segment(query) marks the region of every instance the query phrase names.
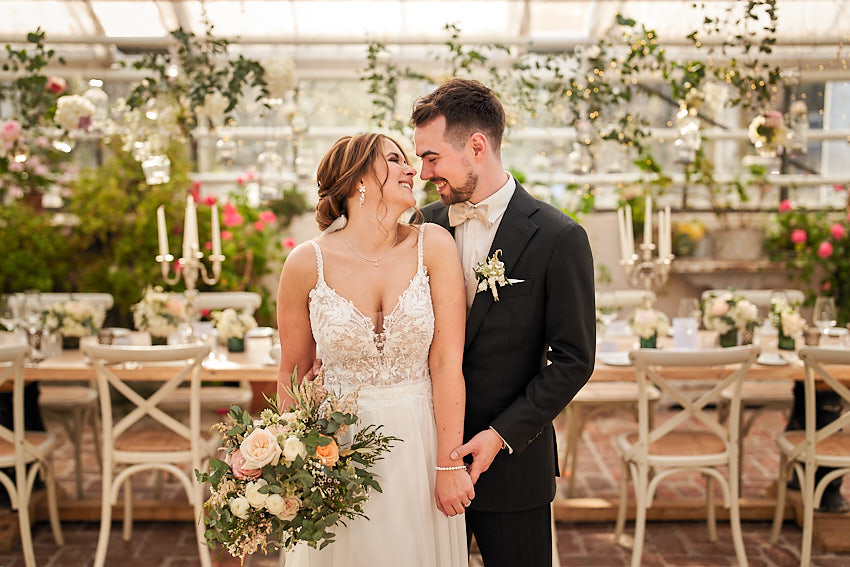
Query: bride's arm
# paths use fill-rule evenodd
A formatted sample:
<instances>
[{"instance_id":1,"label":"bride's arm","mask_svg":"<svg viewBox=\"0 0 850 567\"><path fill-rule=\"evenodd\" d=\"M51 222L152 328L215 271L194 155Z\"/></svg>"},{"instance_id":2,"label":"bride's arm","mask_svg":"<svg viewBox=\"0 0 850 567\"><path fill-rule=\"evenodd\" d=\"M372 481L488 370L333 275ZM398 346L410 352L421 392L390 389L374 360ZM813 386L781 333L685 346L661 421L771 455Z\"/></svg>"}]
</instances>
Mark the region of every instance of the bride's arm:
<instances>
[{"instance_id":1,"label":"bride's arm","mask_svg":"<svg viewBox=\"0 0 850 567\"><path fill-rule=\"evenodd\" d=\"M290 386L290 376L297 366L299 376L303 376L313 366L316 350L310 325L308 306L309 293L317 279L315 253L311 244L305 242L294 249L287 258L282 270L277 297L277 320L280 339L281 353L277 388L282 412L291 405L292 399L285 393L284 388Z\"/></svg>"},{"instance_id":2,"label":"bride's arm","mask_svg":"<svg viewBox=\"0 0 850 567\"><path fill-rule=\"evenodd\" d=\"M450 456L451 451L462 444L465 403L465 389L462 373L462 367L466 309L464 280L455 242L448 231L436 225L428 224L425 229L425 263L428 269L435 317L435 328L429 359L433 393L433 402L437 433L437 467L462 467L462 460L452 460ZM446 516L453 516L464 512L464 504L474 499L474 490L470 477L463 467L454 470L438 470L435 493L437 506Z\"/></svg>"}]
</instances>

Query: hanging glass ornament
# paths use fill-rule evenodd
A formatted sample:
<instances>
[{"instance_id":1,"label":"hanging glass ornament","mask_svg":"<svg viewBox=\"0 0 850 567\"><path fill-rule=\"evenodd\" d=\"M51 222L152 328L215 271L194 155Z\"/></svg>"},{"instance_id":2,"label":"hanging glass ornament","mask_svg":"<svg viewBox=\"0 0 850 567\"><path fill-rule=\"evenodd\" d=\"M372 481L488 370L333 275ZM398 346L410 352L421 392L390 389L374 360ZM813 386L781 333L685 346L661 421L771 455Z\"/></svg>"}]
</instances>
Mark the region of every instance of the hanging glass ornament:
<instances>
[{"instance_id":1,"label":"hanging glass ornament","mask_svg":"<svg viewBox=\"0 0 850 567\"><path fill-rule=\"evenodd\" d=\"M676 116L677 120L677 137L674 144L677 149L677 154L676 163L689 164L694 162L696 157L696 152L700 149L702 140L700 132L700 121L698 116L696 107L682 102L679 110Z\"/></svg>"},{"instance_id":2,"label":"hanging glass ornament","mask_svg":"<svg viewBox=\"0 0 850 567\"><path fill-rule=\"evenodd\" d=\"M259 197L261 201L267 201L280 198L281 177L283 173L283 158L277 151L277 141L269 140L263 143L264 149L257 157L255 165L256 170L259 180Z\"/></svg>"},{"instance_id":3,"label":"hanging glass ornament","mask_svg":"<svg viewBox=\"0 0 850 567\"><path fill-rule=\"evenodd\" d=\"M796 100L789 106L788 116L789 130L787 136L787 148L793 153L802 154L806 154L808 149L808 137L809 127L808 110L805 101L801 100Z\"/></svg>"},{"instance_id":4,"label":"hanging glass ornament","mask_svg":"<svg viewBox=\"0 0 850 567\"><path fill-rule=\"evenodd\" d=\"M570 172L576 174L587 174L593 169L593 157L589 150L588 145L577 142L573 142L572 150L567 157L567 167Z\"/></svg>"}]
</instances>

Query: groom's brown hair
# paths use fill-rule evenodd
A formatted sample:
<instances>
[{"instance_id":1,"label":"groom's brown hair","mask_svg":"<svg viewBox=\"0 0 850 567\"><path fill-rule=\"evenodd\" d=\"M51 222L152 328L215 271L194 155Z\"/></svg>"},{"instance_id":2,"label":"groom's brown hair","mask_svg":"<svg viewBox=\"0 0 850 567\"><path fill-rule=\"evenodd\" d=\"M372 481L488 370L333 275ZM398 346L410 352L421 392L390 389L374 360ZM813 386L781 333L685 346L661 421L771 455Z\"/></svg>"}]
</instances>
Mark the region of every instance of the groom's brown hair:
<instances>
[{"instance_id":1,"label":"groom's brown hair","mask_svg":"<svg viewBox=\"0 0 850 567\"><path fill-rule=\"evenodd\" d=\"M498 155L506 121L503 105L494 91L475 80L455 78L441 85L430 93L419 98L414 105L411 121L414 126L421 126L442 115L446 121L446 139L456 148L462 147L473 133L482 132L487 137L494 152Z\"/></svg>"}]
</instances>

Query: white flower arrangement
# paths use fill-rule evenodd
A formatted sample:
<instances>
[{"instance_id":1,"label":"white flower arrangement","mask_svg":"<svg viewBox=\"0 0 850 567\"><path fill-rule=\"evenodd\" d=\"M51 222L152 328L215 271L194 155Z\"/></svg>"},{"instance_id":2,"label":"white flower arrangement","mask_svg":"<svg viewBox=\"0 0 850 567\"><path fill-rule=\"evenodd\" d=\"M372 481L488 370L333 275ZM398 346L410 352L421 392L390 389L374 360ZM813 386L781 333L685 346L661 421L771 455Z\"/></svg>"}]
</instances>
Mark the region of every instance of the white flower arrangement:
<instances>
[{"instance_id":1,"label":"white flower arrangement","mask_svg":"<svg viewBox=\"0 0 850 567\"><path fill-rule=\"evenodd\" d=\"M267 84L267 88L270 98L275 98L282 99L296 85L296 78L294 61L290 58L275 58L261 62L265 72L264 78Z\"/></svg>"},{"instance_id":2,"label":"white flower arrangement","mask_svg":"<svg viewBox=\"0 0 850 567\"><path fill-rule=\"evenodd\" d=\"M237 312L235 309L229 308L222 311L215 311L210 314L211 319L212 319L221 339L238 338L244 338L246 332L251 329L257 327L257 323L253 316L247 313L241 312Z\"/></svg>"},{"instance_id":3,"label":"white flower arrangement","mask_svg":"<svg viewBox=\"0 0 850 567\"><path fill-rule=\"evenodd\" d=\"M722 292L718 294L713 294L702 303L702 320L706 329L716 330L721 336L734 329L742 330L755 328L758 324L758 308L751 302L731 292Z\"/></svg>"},{"instance_id":4,"label":"white flower arrangement","mask_svg":"<svg viewBox=\"0 0 850 567\"><path fill-rule=\"evenodd\" d=\"M77 95L69 95L60 97L57 101L57 106L54 118L58 125L68 132L73 131L78 129L87 130L91 127L92 117L96 110L95 106L90 100L83 96Z\"/></svg>"},{"instance_id":5,"label":"white flower arrangement","mask_svg":"<svg viewBox=\"0 0 850 567\"><path fill-rule=\"evenodd\" d=\"M81 337L96 334L102 326L105 318L105 311L92 303L72 299L53 305L42 313L41 320L44 327L48 332L57 332L66 337Z\"/></svg>"},{"instance_id":6,"label":"white flower arrangement","mask_svg":"<svg viewBox=\"0 0 850 567\"><path fill-rule=\"evenodd\" d=\"M777 330L780 335L791 338L795 337L806 328L806 323L804 318L800 315L798 303L790 304L784 296L771 297L770 310L770 319L772 324Z\"/></svg>"},{"instance_id":7,"label":"white flower arrangement","mask_svg":"<svg viewBox=\"0 0 850 567\"><path fill-rule=\"evenodd\" d=\"M630 325L633 332L643 339L649 339L655 336L663 336L668 333L670 326L670 322L668 316L660 311L652 309L636 308L630 320Z\"/></svg>"},{"instance_id":8,"label":"white flower arrangement","mask_svg":"<svg viewBox=\"0 0 850 567\"><path fill-rule=\"evenodd\" d=\"M134 324L139 331L146 331L153 337L167 337L176 332L185 315L185 305L183 301L172 295L163 291L161 287L152 287L148 286L141 301L132 307Z\"/></svg>"},{"instance_id":9,"label":"white flower arrangement","mask_svg":"<svg viewBox=\"0 0 850 567\"><path fill-rule=\"evenodd\" d=\"M499 258L503 250L500 249L495 251L492 257L481 262L474 267L474 273L478 281L477 293L489 289L493 295L494 301L499 301L498 291L498 287L509 285L513 283L505 277L505 265Z\"/></svg>"}]
</instances>

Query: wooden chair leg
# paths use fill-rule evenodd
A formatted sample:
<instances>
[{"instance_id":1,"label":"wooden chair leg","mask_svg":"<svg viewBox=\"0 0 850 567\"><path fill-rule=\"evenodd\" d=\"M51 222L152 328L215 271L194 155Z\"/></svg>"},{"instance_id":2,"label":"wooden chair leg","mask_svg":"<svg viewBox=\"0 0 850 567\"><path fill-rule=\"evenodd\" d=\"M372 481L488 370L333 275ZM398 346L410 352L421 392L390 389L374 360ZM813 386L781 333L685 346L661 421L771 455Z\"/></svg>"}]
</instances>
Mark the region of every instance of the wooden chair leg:
<instances>
[{"instance_id":1,"label":"wooden chair leg","mask_svg":"<svg viewBox=\"0 0 850 567\"><path fill-rule=\"evenodd\" d=\"M132 537L133 524L132 513L133 502L132 487L132 477L128 476L124 482L124 500L123 523L123 539L126 541L130 541Z\"/></svg>"},{"instance_id":2,"label":"wooden chair leg","mask_svg":"<svg viewBox=\"0 0 850 567\"><path fill-rule=\"evenodd\" d=\"M716 514L714 488L714 479L709 475L705 475L706 487L706 518L710 541L717 542Z\"/></svg>"},{"instance_id":3,"label":"wooden chair leg","mask_svg":"<svg viewBox=\"0 0 850 567\"><path fill-rule=\"evenodd\" d=\"M789 465L784 454L780 456L779 471L779 476L777 480L777 487L776 502L773 521L770 538L770 543L775 544L778 540L783 521L788 479Z\"/></svg>"},{"instance_id":4,"label":"wooden chair leg","mask_svg":"<svg viewBox=\"0 0 850 567\"><path fill-rule=\"evenodd\" d=\"M635 489L635 501L636 505L635 520L635 528L631 562L631 567L641 567L642 553L646 530L646 512L648 505L647 499L648 477L648 472L646 467L639 465L637 469L637 478L634 483Z\"/></svg>"},{"instance_id":5,"label":"wooden chair leg","mask_svg":"<svg viewBox=\"0 0 850 567\"><path fill-rule=\"evenodd\" d=\"M627 511L628 489L627 485L630 475L630 469L627 463L621 459L620 499L619 499L617 520L616 520L614 536L615 536L615 542L619 542L624 530Z\"/></svg>"},{"instance_id":6,"label":"wooden chair leg","mask_svg":"<svg viewBox=\"0 0 850 567\"><path fill-rule=\"evenodd\" d=\"M54 463L52 455L49 456L43 469L45 478L45 484L47 495L49 520L54 539L57 545L64 546L64 538L62 532L59 516Z\"/></svg>"}]
</instances>

